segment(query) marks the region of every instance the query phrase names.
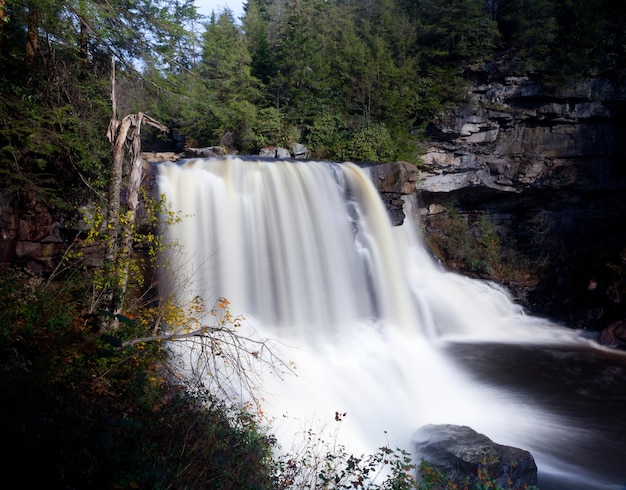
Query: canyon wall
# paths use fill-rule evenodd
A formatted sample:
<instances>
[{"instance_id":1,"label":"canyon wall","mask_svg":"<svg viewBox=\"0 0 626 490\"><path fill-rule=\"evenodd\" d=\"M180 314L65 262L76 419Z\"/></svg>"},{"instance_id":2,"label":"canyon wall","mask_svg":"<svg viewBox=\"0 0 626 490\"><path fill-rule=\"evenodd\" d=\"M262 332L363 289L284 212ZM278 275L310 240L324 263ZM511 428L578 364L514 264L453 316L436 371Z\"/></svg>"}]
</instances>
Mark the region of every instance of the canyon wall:
<instances>
[{"instance_id":1,"label":"canyon wall","mask_svg":"<svg viewBox=\"0 0 626 490\"><path fill-rule=\"evenodd\" d=\"M481 234L477 224L492 226L512 259L510 266L493 273L483 270L473 274L506 283L531 312L563 321L572 326L597 329L624 318L626 311L626 148L626 86L599 79L582 80L560 89L548 90L531 77L508 75L505 70L492 67L478 74L469 88L466 103L449 111L428 127L429 147L424 155L418 192L423 208L422 217L427 237L436 253L450 233L450 212L457 219L461 218L475 236ZM439 256L451 267L472 274L461 266L440 250ZM523 278L518 272L522 269L528 272Z\"/></svg>"}]
</instances>

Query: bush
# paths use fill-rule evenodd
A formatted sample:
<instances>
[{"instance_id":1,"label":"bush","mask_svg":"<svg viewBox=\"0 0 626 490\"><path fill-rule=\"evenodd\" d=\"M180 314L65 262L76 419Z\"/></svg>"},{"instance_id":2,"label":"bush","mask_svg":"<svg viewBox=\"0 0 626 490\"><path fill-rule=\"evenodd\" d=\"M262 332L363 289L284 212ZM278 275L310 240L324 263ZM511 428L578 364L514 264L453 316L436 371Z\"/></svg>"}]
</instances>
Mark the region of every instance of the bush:
<instances>
[{"instance_id":1,"label":"bush","mask_svg":"<svg viewBox=\"0 0 626 490\"><path fill-rule=\"evenodd\" d=\"M463 271L477 275L492 275L502 266L503 254L501 240L494 227L485 217L481 216L472 223L455 208L451 208L443 218L438 222L439 228L439 234L430 234L430 245L453 269Z\"/></svg>"},{"instance_id":2,"label":"bush","mask_svg":"<svg viewBox=\"0 0 626 490\"><path fill-rule=\"evenodd\" d=\"M225 406L206 393L191 393L167 370L167 353L158 342L121 347L123 339L136 334L137 326L128 316L117 330L104 335L99 334L100 320L97 315L81 314L81 294L87 297L83 289L47 288L42 278L24 272L0 268L0 292L4 299L0 311L0 389L2 393L0 438L3 442L0 457L6 468L21 468L29 460L29 472L4 472L3 481L8 488L161 488L270 489L273 484L271 453L273 442L245 409Z\"/></svg>"},{"instance_id":3,"label":"bush","mask_svg":"<svg viewBox=\"0 0 626 490\"><path fill-rule=\"evenodd\" d=\"M395 158L394 149L394 143L389 132L384 124L380 123L366 123L354 129L351 133L347 141L338 155L341 160L350 161L383 162L391 161Z\"/></svg>"},{"instance_id":4,"label":"bush","mask_svg":"<svg viewBox=\"0 0 626 490\"><path fill-rule=\"evenodd\" d=\"M384 124L367 122L351 127L340 120L339 116L332 114L323 114L316 117L313 122L307 129L307 142L316 158L345 161L382 162L391 161L396 157L397 147L390 133Z\"/></svg>"},{"instance_id":5,"label":"bush","mask_svg":"<svg viewBox=\"0 0 626 490\"><path fill-rule=\"evenodd\" d=\"M336 114L325 113L316 116L313 120L312 124L307 127L307 142L315 157L322 159L336 159L343 141L345 128Z\"/></svg>"}]
</instances>

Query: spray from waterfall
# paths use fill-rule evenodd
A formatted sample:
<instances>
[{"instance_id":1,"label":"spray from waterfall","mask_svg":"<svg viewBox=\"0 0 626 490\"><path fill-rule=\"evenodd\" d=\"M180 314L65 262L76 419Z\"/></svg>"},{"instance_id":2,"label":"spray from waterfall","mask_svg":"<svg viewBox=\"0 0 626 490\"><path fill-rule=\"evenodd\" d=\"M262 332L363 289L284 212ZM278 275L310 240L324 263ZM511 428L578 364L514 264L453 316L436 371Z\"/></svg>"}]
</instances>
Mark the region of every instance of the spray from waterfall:
<instances>
[{"instance_id":1,"label":"spray from waterfall","mask_svg":"<svg viewBox=\"0 0 626 490\"><path fill-rule=\"evenodd\" d=\"M415 203L407 200L405 225L393 228L379 197L366 172L353 164L225 158L159 165L159 189L185 219L164 231L168 240L182 244L181 252L170 257L175 273L171 287L181 292L181 302L201 295L209 305L219 297L228 298L232 311L246 315L249 334L276 340L281 355L295 366L296 376L262 378L264 402L282 446L288 449L294 438L310 429L332 425L337 413L345 414L340 433L355 451L370 452L385 444L409 448L412 431L427 423L452 423L468 425L502 443L524 446L530 429L550 434L561 431L557 421L523 399L480 384L461 370L440 346L447 341L579 342L576 335L525 315L501 288L444 271L429 255L419 239Z\"/></svg>"}]
</instances>

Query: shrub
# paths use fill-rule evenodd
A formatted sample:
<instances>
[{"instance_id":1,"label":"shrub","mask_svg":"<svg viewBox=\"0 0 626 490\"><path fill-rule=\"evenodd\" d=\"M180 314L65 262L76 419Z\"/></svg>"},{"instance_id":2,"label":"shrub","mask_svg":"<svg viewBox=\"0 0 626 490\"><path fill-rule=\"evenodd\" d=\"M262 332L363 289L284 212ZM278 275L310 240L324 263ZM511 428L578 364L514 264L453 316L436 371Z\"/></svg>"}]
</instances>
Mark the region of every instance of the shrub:
<instances>
[{"instance_id":1,"label":"shrub","mask_svg":"<svg viewBox=\"0 0 626 490\"><path fill-rule=\"evenodd\" d=\"M477 275L493 275L502 265L503 255L501 240L494 227L483 215L471 223L468 216L463 216L456 208L450 208L445 216L438 223L440 229L438 234L430 236L431 245L453 269L465 271Z\"/></svg>"},{"instance_id":2,"label":"shrub","mask_svg":"<svg viewBox=\"0 0 626 490\"><path fill-rule=\"evenodd\" d=\"M138 323L126 316L116 331L101 336L99 316L81 313L81 296L86 291L47 287L40 277L3 267L0 271L0 291L4 299L0 311L0 389L2 393L0 438L3 442L0 456L6 468L21 468L25 459L30 462L30 472L5 472L2 483L11 488L212 488L270 489L273 484L271 453L273 441L244 408L227 406L205 393L193 393L186 389L167 368L167 353L160 343L138 343L122 348L122 339L137 335Z\"/></svg>"},{"instance_id":3,"label":"shrub","mask_svg":"<svg viewBox=\"0 0 626 490\"><path fill-rule=\"evenodd\" d=\"M354 129L339 154L340 160L351 161L384 162L394 160L394 144L390 134L385 125L381 123L370 123L368 122Z\"/></svg>"}]
</instances>

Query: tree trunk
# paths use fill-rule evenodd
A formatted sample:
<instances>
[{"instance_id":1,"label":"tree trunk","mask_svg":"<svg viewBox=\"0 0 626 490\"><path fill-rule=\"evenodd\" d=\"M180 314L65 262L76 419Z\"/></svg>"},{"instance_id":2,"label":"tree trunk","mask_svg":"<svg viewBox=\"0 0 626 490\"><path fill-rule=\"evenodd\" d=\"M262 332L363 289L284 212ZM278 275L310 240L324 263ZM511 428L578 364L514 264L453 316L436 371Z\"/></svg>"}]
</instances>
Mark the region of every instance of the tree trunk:
<instances>
[{"instance_id":1,"label":"tree trunk","mask_svg":"<svg viewBox=\"0 0 626 490\"><path fill-rule=\"evenodd\" d=\"M79 0L79 8L78 13L80 25L79 53L79 57L81 64L82 73L86 73L88 68L88 39L89 41L88 32L88 27L85 21L86 15L86 11L85 0Z\"/></svg>"},{"instance_id":2,"label":"tree trunk","mask_svg":"<svg viewBox=\"0 0 626 490\"><path fill-rule=\"evenodd\" d=\"M142 112L132 116L134 126L131 137L132 141L131 152L131 166L129 176L127 194L127 210L125 219L123 221L121 233L121 247L119 251L119 255L122 266L120 271L119 292L120 297L123 299L127 291L129 276L128 264L133 250L133 233L139 201L139 193L143 174L141 150L141 127L144 117Z\"/></svg>"},{"instance_id":3,"label":"tree trunk","mask_svg":"<svg viewBox=\"0 0 626 490\"><path fill-rule=\"evenodd\" d=\"M106 327L115 328L118 323L115 316L121 312L129 281L129 268L133 246L133 239L136 215L139 205L139 193L143 175L143 162L141 154L141 127L144 122L164 132L168 130L166 126L142 113L127 115L121 121L117 121L115 71L114 61L112 63L111 90L112 116L106 136L112 144L112 162L110 178L107 211L104 265L109 279L108 289L103 292L103 308L113 314L114 318ZM131 165L127 187L126 212L122 216L121 207L121 192L123 184L123 171L127 145L129 138L131 143L130 150Z\"/></svg>"},{"instance_id":4,"label":"tree trunk","mask_svg":"<svg viewBox=\"0 0 626 490\"><path fill-rule=\"evenodd\" d=\"M88 68L88 30L85 23L81 18L80 25L80 42L79 55L81 62L81 67L84 73Z\"/></svg>"},{"instance_id":5,"label":"tree trunk","mask_svg":"<svg viewBox=\"0 0 626 490\"><path fill-rule=\"evenodd\" d=\"M4 53L4 45L3 41L4 37L4 28L6 20L6 0L0 0L0 53Z\"/></svg>"},{"instance_id":6,"label":"tree trunk","mask_svg":"<svg viewBox=\"0 0 626 490\"><path fill-rule=\"evenodd\" d=\"M28 8L27 29L27 33L25 51L25 61L27 66L32 66L34 65L38 50L38 38L39 16L37 8L30 3Z\"/></svg>"}]
</instances>

